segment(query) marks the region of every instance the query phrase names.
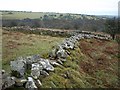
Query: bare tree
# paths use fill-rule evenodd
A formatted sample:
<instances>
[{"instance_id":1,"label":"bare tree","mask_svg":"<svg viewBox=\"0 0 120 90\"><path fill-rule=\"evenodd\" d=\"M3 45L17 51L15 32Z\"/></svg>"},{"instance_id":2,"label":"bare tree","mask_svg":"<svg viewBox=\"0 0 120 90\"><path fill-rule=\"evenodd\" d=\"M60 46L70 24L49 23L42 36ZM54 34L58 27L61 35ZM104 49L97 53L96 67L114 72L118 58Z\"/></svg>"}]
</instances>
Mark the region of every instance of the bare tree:
<instances>
[{"instance_id":1,"label":"bare tree","mask_svg":"<svg viewBox=\"0 0 120 90\"><path fill-rule=\"evenodd\" d=\"M114 18L116 17L109 19L106 20L106 30L105 31L111 35L114 40L115 38L116 33L117 34L119 30L118 29L118 18Z\"/></svg>"}]
</instances>

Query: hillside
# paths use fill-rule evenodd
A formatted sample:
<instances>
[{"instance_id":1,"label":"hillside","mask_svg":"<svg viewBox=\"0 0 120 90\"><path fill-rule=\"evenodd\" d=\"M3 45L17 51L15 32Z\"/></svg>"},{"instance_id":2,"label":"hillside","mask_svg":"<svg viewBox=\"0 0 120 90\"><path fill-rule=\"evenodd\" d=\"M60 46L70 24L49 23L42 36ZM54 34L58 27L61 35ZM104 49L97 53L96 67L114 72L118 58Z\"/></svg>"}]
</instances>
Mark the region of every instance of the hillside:
<instances>
[{"instance_id":1,"label":"hillside","mask_svg":"<svg viewBox=\"0 0 120 90\"><path fill-rule=\"evenodd\" d=\"M56 57L60 57L61 58L56 58L53 51L53 53L52 59L49 52L53 49L50 48L54 46L56 41L54 40L60 41L63 39L62 38L46 36L42 36L34 34L28 34L28 35L18 32L7 31L3 31L3 40L6 40L3 43L7 42L7 44L3 44L3 49L7 49L3 51L3 58L9 58L5 60L3 60L3 66L5 70L10 67L9 64L11 60L10 57L14 58L10 56L11 52L8 53L8 51L12 51L12 56L17 55L17 57L21 56L22 55L34 55L38 53L35 49L35 48L39 50L40 51L46 51L43 53L40 52L40 59L42 61L41 57L44 58L50 58L49 62L52 60L59 63L58 66L54 66L54 70L52 71L48 71L45 69L43 69L44 73L37 78L42 84L38 85L38 88L87 88L119 88L118 69L119 68L118 64L119 54L117 53L120 53L118 47L119 46L117 42L113 40L91 38L87 39L86 38L82 39L75 43L74 49L70 48L64 51L61 50L58 52L62 53L57 55L59 56ZM20 79L23 84L22 80L27 80L23 78L29 77L31 76L30 71L26 71L24 76L21 79L19 76L18 80ZM62 62L63 63L57 61L62 58L64 57L64 52L68 52L68 56L65 56L66 57L66 61ZM15 81L22 87L15 86L11 89L13 90L20 89L25 89L21 86L20 81ZM49 40L52 40L53 43L50 44ZM23 51L19 45L23 47L24 49ZM35 45L30 46L32 45L33 40ZM9 37L9 40L4 38ZM16 66L16 68L21 68L18 66ZM17 62L16 58L15 61L12 62ZM15 74L15 77L17 77L17 74ZM23 38L21 40L20 36L21 37ZM47 49L49 46L49 50ZM43 63L45 66L45 62ZM16 41L20 40L19 41L19 42ZM28 46L27 47L27 48L24 47ZM57 48L55 45L54 49L55 47ZM44 50L41 49L44 48ZM47 61L47 60L47 59L44 60ZM11 74L14 75L14 74L15 73ZM39 41L40 43L37 42ZM59 50L59 49L55 49L58 50ZM60 56L63 55L62 57ZM39 57L35 57L38 58L39 58ZM19 61L20 57L18 60ZM33 59L36 60L38 59ZM36 74L38 73L33 73Z\"/></svg>"},{"instance_id":2,"label":"hillside","mask_svg":"<svg viewBox=\"0 0 120 90\"><path fill-rule=\"evenodd\" d=\"M93 39L85 39L79 41L78 46L75 50L70 50L71 55L67 58L67 61L62 65L64 66L60 68L60 67L55 68L55 72L49 74L51 75L45 78L42 78L43 88L81 88L99 88L97 87L106 88L117 88L119 87L118 72L118 56L117 56L119 52L118 50L118 46L117 42L113 41L109 41Z\"/></svg>"},{"instance_id":3,"label":"hillside","mask_svg":"<svg viewBox=\"0 0 120 90\"><path fill-rule=\"evenodd\" d=\"M20 11L0 11L3 16L3 19L7 20L6 19L8 20L11 19L9 20L14 19L23 19L27 18L34 19L39 19L40 17L40 19L44 18L44 14L45 15L49 16L49 18L58 18L69 17L75 19L79 18L83 19L83 18L96 20L101 19L106 19L106 17L102 16L104 17L100 16L89 15L79 14L66 13L62 13L48 12L34 12Z\"/></svg>"},{"instance_id":4,"label":"hillside","mask_svg":"<svg viewBox=\"0 0 120 90\"><path fill-rule=\"evenodd\" d=\"M2 22L3 22L2 33L2 90L6 89L10 90L10 86L12 90L25 90L25 88L39 88L37 89L46 88L66 88L64 89L71 88L119 88L119 61L120 55L119 46L120 38L119 40L120 35L118 33L114 41L109 34L100 31L105 31L105 25L107 17L98 16L90 15L77 14L65 13L34 12L18 11L0 11L3 17Z\"/></svg>"}]
</instances>

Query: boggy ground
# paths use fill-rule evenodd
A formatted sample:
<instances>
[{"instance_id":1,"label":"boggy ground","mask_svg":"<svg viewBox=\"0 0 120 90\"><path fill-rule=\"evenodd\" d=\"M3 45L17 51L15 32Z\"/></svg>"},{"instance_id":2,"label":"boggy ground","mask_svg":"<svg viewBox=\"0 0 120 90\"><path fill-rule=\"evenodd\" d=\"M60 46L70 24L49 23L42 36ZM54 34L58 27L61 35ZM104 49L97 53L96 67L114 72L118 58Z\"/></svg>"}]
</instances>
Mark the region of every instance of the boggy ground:
<instances>
[{"instance_id":1,"label":"boggy ground","mask_svg":"<svg viewBox=\"0 0 120 90\"><path fill-rule=\"evenodd\" d=\"M118 47L118 43L115 41L110 41L94 39L82 39L84 40L80 40L77 44L78 46L74 49L76 50L69 50L71 54L71 55L67 57L67 61L63 64L63 67L57 67L55 68L55 72L50 72L50 76L46 77L41 79L43 85L42 88L80 88L99 88L97 87L106 88L117 88L119 87L118 74L118 58L119 58L118 54L119 52Z\"/></svg>"}]
</instances>

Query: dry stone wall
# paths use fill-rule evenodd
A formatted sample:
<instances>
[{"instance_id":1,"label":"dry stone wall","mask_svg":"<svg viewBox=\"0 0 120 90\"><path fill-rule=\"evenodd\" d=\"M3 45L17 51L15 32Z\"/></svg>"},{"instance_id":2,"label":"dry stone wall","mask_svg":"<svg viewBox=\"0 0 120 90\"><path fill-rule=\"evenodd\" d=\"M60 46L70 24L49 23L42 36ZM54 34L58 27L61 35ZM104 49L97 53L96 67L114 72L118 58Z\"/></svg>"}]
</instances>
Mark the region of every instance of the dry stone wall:
<instances>
[{"instance_id":1,"label":"dry stone wall","mask_svg":"<svg viewBox=\"0 0 120 90\"><path fill-rule=\"evenodd\" d=\"M76 44L79 40L88 38L93 38L105 40L110 40L111 38L112 37L98 34L96 34L88 32L81 32L77 33L74 33L74 35L68 38L67 38L51 51L50 55L49 53L49 58L47 59L42 58L38 55L34 55L25 57L20 57L15 60L10 62L11 70L11 74L9 75L8 76L4 70L2 70L3 79L2 86L3 89L8 88L14 85L23 87L24 86L26 88L37 88L41 86L43 85L39 79L40 75L47 76L45 77L49 76L49 72L53 72L55 67L58 66L58 67L64 65L64 62L68 59L66 59L69 54L70 56L70 52L67 50L70 49L74 50L74 49L76 46Z\"/></svg>"}]
</instances>

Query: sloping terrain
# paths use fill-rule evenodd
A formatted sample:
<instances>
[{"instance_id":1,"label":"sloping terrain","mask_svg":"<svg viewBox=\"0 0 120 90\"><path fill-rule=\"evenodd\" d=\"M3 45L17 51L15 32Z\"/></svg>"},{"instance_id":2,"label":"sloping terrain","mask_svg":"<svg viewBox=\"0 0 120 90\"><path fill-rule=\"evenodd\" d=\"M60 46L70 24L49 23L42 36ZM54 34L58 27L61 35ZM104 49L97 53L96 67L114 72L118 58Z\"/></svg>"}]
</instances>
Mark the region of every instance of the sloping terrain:
<instances>
[{"instance_id":1,"label":"sloping terrain","mask_svg":"<svg viewBox=\"0 0 120 90\"><path fill-rule=\"evenodd\" d=\"M42 88L99 88L97 87L106 88L117 88L119 87L118 74L118 53L119 53L118 49L118 45L116 41L110 41L94 39L84 39L79 41L78 46L74 49L76 50L70 50L71 54L67 57L67 61L63 64L63 67L56 67L54 72L50 72L50 76L46 77L41 79L43 85Z\"/></svg>"},{"instance_id":2,"label":"sloping terrain","mask_svg":"<svg viewBox=\"0 0 120 90\"><path fill-rule=\"evenodd\" d=\"M51 51L53 46L62 41L65 38L58 37L54 37L41 35L31 34L26 34L18 32L8 31L3 30L2 33L3 31L2 42L2 52L3 54L2 59L3 69L7 70L8 72L10 68L9 67L9 63L12 59L13 60L18 57L23 56L28 56L34 54L38 54L42 55L44 54L45 56L46 52L47 52Z\"/></svg>"},{"instance_id":3,"label":"sloping terrain","mask_svg":"<svg viewBox=\"0 0 120 90\"><path fill-rule=\"evenodd\" d=\"M92 39L80 39L79 42L76 43L75 48L74 50L68 49L68 53L69 51L70 53L68 57L67 55L66 62L63 63L63 65L57 66L53 72L49 72L49 76L40 75L40 77L39 78L42 84L42 86L38 88L99 88L97 87L106 88L119 88L118 69L118 59L120 56L117 54L119 53L118 44L116 41L110 40L104 40L96 39L90 38ZM32 34L25 34L18 32L7 31L3 31L3 69L5 69L5 70L9 69L9 63L13 58L24 55L41 54L43 58L47 58L49 57L47 54L57 42L61 42L63 39L64 38L56 37L44 36ZM18 87L13 89L17 90L20 88Z\"/></svg>"}]
</instances>

